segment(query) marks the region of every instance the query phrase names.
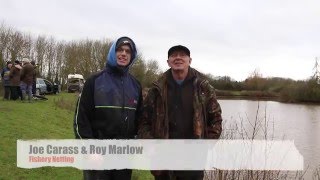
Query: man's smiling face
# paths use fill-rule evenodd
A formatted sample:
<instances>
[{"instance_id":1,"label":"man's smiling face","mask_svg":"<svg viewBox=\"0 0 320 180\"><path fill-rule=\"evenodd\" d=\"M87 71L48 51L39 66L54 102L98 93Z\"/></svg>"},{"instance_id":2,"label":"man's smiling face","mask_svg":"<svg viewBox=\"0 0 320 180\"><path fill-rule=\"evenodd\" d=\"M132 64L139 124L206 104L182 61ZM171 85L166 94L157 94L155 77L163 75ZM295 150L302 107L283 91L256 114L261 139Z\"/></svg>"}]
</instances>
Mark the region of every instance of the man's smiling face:
<instances>
[{"instance_id":1,"label":"man's smiling face","mask_svg":"<svg viewBox=\"0 0 320 180\"><path fill-rule=\"evenodd\" d=\"M123 45L116 49L117 64L120 66L124 66L123 67L127 66L130 62L132 54L132 53L131 49L129 45Z\"/></svg>"}]
</instances>

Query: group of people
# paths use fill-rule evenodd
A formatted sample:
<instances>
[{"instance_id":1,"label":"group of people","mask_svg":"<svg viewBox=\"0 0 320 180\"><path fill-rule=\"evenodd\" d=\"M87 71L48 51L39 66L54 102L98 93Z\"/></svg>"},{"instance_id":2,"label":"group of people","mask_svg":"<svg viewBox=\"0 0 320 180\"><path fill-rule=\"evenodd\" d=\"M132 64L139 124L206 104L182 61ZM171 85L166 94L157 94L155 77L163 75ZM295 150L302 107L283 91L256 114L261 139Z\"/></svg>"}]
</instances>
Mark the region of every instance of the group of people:
<instances>
[{"instance_id":1,"label":"group of people","mask_svg":"<svg viewBox=\"0 0 320 180\"><path fill-rule=\"evenodd\" d=\"M4 94L3 99L6 100L15 100L20 99L25 102L28 98L28 102L32 101L33 94L35 94L36 88L36 79L35 62L31 61L27 58L23 58L21 62L19 61L14 61L14 63L10 61L6 62L6 67L2 70L1 74L2 82L4 90Z\"/></svg>"},{"instance_id":2,"label":"group of people","mask_svg":"<svg viewBox=\"0 0 320 180\"><path fill-rule=\"evenodd\" d=\"M192 60L190 51L187 47L180 45L171 47L168 51L168 58L167 63L170 68L165 72L161 76L152 86L149 90L144 100L142 96L142 87L138 80L133 77L129 72L129 68L133 65L137 56L137 50L134 41L128 37L121 37L113 43L109 51L105 69L92 75L88 78L80 95L76 106L74 121L74 131L77 139L132 139L136 138L145 139L218 139L222 131L222 125L221 108L217 101L214 89L202 74L195 69L190 67ZM121 170L105 170L101 171L87 170L84 171L84 179L128 180L131 179L131 170L127 169ZM184 179L193 180L203 179L204 171L169 171L151 171L156 180Z\"/></svg>"}]
</instances>

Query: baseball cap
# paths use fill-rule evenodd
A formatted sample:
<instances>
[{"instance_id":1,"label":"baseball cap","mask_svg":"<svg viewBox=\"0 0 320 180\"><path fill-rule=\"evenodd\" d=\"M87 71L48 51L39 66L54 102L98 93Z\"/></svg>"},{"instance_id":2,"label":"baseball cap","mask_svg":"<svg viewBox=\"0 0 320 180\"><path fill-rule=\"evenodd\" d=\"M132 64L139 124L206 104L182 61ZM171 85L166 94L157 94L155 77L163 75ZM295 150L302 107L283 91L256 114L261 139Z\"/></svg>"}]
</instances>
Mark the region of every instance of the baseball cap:
<instances>
[{"instance_id":1,"label":"baseball cap","mask_svg":"<svg viewBox=\"0 0 320 180\"><path fill-rule=\"evenodd\" d=\"M28 58L24 58L23 57L22 62L30 63L30 60Z\"/></svg>"},{"instance_id":2,"label":"baseball cap","mask_svg":"<svg viewBox=\"0 0 320 180\"><path fill-rule=\"evenodd\" d=\"M135 47L134 43L130 38L126 37L122 37L119 39L118 40L116 44L116 49L117 49L123 45L128 44L133 52L134 50L135 52Z\"/></svg>"},{"instance_id":3,"label":"baseball cap","mask_svg":"<svg viewBox=\"0 0 320 180\"><path fill-rule=\"evenodd\" d=\"M186 47L181 45L178 45L171 47L168 52L168 58L171 54L172 55L173 52L179 51L183 51L184 52L190 57L190 50Z\"/></svg>"}]
</instances>

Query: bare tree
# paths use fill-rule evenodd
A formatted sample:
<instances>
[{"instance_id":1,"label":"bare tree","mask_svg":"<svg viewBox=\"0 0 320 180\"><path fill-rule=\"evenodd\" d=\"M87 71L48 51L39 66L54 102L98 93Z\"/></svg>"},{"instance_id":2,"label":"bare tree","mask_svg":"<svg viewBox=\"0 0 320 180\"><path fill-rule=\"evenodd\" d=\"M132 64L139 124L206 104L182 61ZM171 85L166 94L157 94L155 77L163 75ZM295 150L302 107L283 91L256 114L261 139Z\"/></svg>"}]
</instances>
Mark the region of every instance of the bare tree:
<instances>
[{"instance_id":1,"label":"bare tree","mask_svg":"<svg viewBox=\"0 0 320 180\"><path fill-rule=\"evenodd\" d=\"M64 83L64 79L67 75L62 74L62 65L63 67L65 63L63 62L65 61L64 54L65 50L65 46L63 42L59 42L58 44L57 42L56 50L56 54L55 61L56 59L55 63L56 61L55 68L55 80L53 81L58 82Z\"/></svg>"},{"instance_id":2,"label":"bare tree","mask_svg":"<svg viewBox=\"0 0 320 180\"><path fill-rule=\"evenodd\" d=\"M136 61L132 66L130 70L130 73L138 79L142 85L143 87L144 85L145 80L146 64L143 58L142 54L138 54L137 57Z\"/></svg>"},{"instance_id":3,"label":"bare tree","mask_svg":"<svg viewBox=\"0 0 320 180\"><path fill-rule=\"evenodd\" d=\"M93 64L94 66L92 70L95 72L99 71L103 69L104 69L105 65L106 65L107 55L112 44L112 43L110 40L106 39L105 40L99 41L95 41L92 46L92 52Z\"/></svg>"},{"instance_id":4,"label":"bare tree","mask_svg":"<svg viewBox=\"0 0 320 180\"><path fill-rule=\"evenodd\" d=\"M39 36L35 39L29 34L23 34L20 32L7 27L3 24L0 25L0 63L3 65L5 61L10 59L11 61L20 60L24 57L27 57L35 61L37 65L38 77L45 77L56 82L60 81L63 85L68 74L72 74L76 73L81 74L86 78L93 73L104 69L106 65L107 55L113 42L109 39L97 40L90 40L88 39L79 41L63 42L57 42L54 37ZM157 77L158 71L158 63L152 59L146 63L142 55L143 54L138 54L137 62L135 63L130 71L141 81L143 85L150 84Z\"/></svg>"},{"instance_id":5,"label":"bare tree","mask_svg":"<svg viewBox=\"0 0 320 180\"><path fill-rule=\"evenodd\" d=\"M316 56L315 60L315 64L313 70L314 70L313 77L312 78L318 81L317 82L319 85L320 83L320 66L318 62L318 58Z\"/></svg>"},{"instance_id":6,"label":"bare tree","mask_svg":"<svg viewBox=\"0 0 320 180\"><path fill-rule=\"evenodd\" d=\"M145 83L144 85L148 87L151 86L152 82L154 82L158 77L160 73L159 69L159 65L157 61L155 60L148 60L146 64L145 81L144 79Z\"/></svg>"},{"instance_id":7,"label":"bare tree","mask_svg":"<svg viewBox=\"0 0 320 180\"><path fill-rule=\"evenodd\" d=\"M69 74L80 73L78 72L79 68L79 64L77 60L77 43L75 42L71 42L66 45L65 50L64 57L65 55L65 66L63 68L63 74Z\"/></svg>"},{"instance_id":8,"label":"bare tree","mask_svg":"<svg viewBox=\"0 0 320 180\"><path fill-rule=\"evenodd\" d=\"M45 65L46 64L48 68L47 74L47 78L52 81L53 79L53 75L55 74L54 72L55 68L54 70L54 65L56 62L55 63L56 47L56 43L54 38L52 37L47 41L46 52L46 61Z\"/></svg>"},{"instance_id":9,"label":"bare tree","mask_svg":"<svg viewBox=\"0 0 320 180\"><path fill-rule=\"evenodd\" d=\"M9 46L8 48L10 52L11 61L19 60L20 59L21 61L22 56L22 52L25 42L22 33L15 31L10 37L9 35L10 40L9 42Z\"/></svg>"},{"instance_id":10,"label":"bare tree","mask_svg":"<svg viewBox=\"0 0 320 180\"><path fill-rule=\"evenodd\" d=\"M5 60L9 60L8 56L9 50L8 52L8 47L10 39L10 35L12 34L12 29L5 26L3 22L0 27L0 64L1 62L0 66L3 67L5 63Z\"/></svg>"},{"instance_id":11,"label":"bare tree","mask_svg":"<svg viewBox=\"0 0 320 180\"><path fill-rule=\"evenodd\" d=\"M38 36L37 41L36 39L35 46L36 62L38 63L39 67L39 74L41 77L43 73L44 74L43 70L44 66L44 60L46 52L46 48L47 42L45 37L43 36Z\"/></svg>"},{"instance_id":12,"label":"bare tree","mask_svg":"<svg viewBox=\"0 0 320 180\"><path fill-rule=\"evenodd\" d=\"M32 48L33 42L32 38L30 34L24 34L23 37L23 42L21 52L22 59L23 57L32 58L32 53L33 55Z\"/></svg>"},{"instance_id":13,"label":"bare tree","mask_svg":"<svg viewBox=\"0 0 320 180\"><path fill-rule=\"evenodd\" d=\"M94 66L92 60L93 58L91 57L92 45L93 44L92 41L88 40L83 40L85 41L80 41L80 44L79 42L78 47L77 60L80 66L78 72L84 76L84 77L88 77L91 73Z\"/></svg>"}]
</instances>

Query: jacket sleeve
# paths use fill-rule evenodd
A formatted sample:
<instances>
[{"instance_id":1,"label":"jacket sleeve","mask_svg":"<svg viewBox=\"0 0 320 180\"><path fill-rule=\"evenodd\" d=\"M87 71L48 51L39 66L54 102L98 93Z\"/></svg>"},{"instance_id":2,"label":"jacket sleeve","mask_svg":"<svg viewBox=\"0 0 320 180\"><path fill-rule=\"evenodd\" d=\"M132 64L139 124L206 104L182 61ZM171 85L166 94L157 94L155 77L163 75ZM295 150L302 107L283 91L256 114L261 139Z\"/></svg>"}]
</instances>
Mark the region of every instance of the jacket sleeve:
<instances>
[{"instance_id":1,"label":"jacket sleeve","mask_svg":"<svg viewBox=\"0 0 320 180\"><path fill-rule=\"evenodd\" d=\"M142 139L153 139L152 130L152 117L155 110L155 104L154 95L152 91L152 89L150 89L146 97L143 101L143 106L142 113L139 119L139 121L138 137Z\"/></svg>"},{"instance_id":2,"label":"jacket sleeve","mask_svg":"<svg viewBox=\"0 0 320 180\"><path fill-rule=\"evenodd\" d=\"M206 107L207 115L207 133L208 139L217 139L220 137L222 130L222 117L221 115L222 111L220 105L217 100L214 88L208 83L207 86L208 99Z\"/></svg>"},{"instance_id":3,"label":"jacket sleeve","mask_svg":"<svg viewBox=\"0 0 320 180\"><path fill-rule=\"evenodd\" d=\"M89 78L86 82L80 95L78 99L74 117L74 125L73 123L75 135L77 139L90 139L94 138L92 130L92 126L91 121L92 117L92 113L94 110L94 100L93 96L94 82L93 78Z\"/></svg>"},{"instance_id":4,"label":"jacket sleeve","mask_svg":"<svg viewBox=\"0 0 320 180\"><path fill-rule=\"evenodd\" d=\"M26 70L25 65L21 70L20 74L20 78L21 80L25 78Z\"/></svg>"},{"instance_id":5,"label":"jacket sleeve","mask_svg":"<svg viewBox=\"0 0 320 180\"><path fill-rule=\"evenodd\" d=\"M10 79L12 79L14 77L15 73L15 67L13 67L10 69L9 78Z\"/></svg>"},{"instance_id":6,"label":"jacket sleeve","mask_svg":"<svg viewBox=\"0 0 320 180\"><path fill-rule=\"evenodd\" d=\"M143 103L142 90L140 85L139 93L139 97L136 111L135 116L135 127L136 127L135 131L135 135L138 135L139 126L139 122L140 118L142 115L143 108L142 105Z\"/></svg>"}]
</instances>

